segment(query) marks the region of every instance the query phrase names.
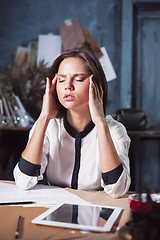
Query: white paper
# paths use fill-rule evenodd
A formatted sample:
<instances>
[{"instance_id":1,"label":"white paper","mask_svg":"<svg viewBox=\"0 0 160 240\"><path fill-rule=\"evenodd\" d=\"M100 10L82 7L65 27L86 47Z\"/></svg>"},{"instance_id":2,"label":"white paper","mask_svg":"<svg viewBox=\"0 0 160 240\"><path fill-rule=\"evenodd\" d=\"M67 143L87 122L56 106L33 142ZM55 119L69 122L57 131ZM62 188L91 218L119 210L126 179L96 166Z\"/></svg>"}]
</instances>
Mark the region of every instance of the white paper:
<instances>
[{"instance_id":1,"label":"white paper","mask_svg":"<svg viewBox=\"0 0 160 240\"><path fill-rule=\"evenodd\" d=\"M37 184L33 189L27 190L22 190L18 188L15 184L4 183L0 183L0 203L11 202L32 201L36 203L28 205L22 205L26 207L43 206L51 206L62 203L69 203L78 204L78 203L86 204L88 203L74 194L71 193L65 189L59 187L42 185L43 184Z\"/></svg>"},{"instance_id":2,"label":"white paper","mask_svg":"<svg viewBox=\"0 0 160 240\"><path fill-rule=\"evenodd\" d=\"M38 38L38 46L37 59L37 63L39 66L39 62L43 60L45 61L47 67L50 67L55 59L61 54L62 50L62 43L61 36L59 35L47 34L49 35L39 35Z\"/></svg>"},{"instance_id":3,"label":"white paper","mask_svg":"<svg viewBox=\"0 0 160 240\"><path fill-rule=\"evenodd\" d=\"M4 113L3 108L3 104L1 98L0 101L0 115L3 115Z\"/></svg>"},{"instance_id":4,"label":"white paper","mask_svg":"<svg viewBox=\"0 0 160 240\"><path fill-rule=\"evenodd\" d=\"M117 77L112 64L109 57L107 52L105 48L106 47L101 47L101 50L103 54L104 55L100 58L99 59L100 62L104 71L107 81L107 82L116 79L114 78L118 78Z\"/></svg>"}]
</instances>

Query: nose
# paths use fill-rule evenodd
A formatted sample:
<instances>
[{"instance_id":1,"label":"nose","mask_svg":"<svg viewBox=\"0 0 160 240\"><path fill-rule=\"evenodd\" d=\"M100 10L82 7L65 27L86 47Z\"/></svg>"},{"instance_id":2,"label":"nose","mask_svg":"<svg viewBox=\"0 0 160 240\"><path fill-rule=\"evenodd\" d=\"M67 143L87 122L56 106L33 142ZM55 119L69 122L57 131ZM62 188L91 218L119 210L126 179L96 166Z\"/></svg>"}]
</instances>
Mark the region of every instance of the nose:
<instances>
[{"instance_id":1,"label":"nose","mask_svg":"<svg viewBox=\"0 0 160 240\"><path fill-rule=\"evenodd\" d=\"M66 79L65 90L73 90L74 88L73 84L72 83L71 79L68 79L67 81Z\"/></svg>"}]
</instances>

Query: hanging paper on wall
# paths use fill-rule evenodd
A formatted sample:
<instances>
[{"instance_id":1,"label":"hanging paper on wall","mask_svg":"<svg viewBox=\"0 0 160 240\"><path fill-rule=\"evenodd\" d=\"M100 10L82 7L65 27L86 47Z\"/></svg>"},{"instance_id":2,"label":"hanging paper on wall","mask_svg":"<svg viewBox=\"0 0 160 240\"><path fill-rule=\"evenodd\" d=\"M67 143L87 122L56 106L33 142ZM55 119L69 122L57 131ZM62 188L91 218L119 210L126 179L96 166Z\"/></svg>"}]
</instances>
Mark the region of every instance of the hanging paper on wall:
<instances>
[{"instance_id":1,"label":"hanging paper on wall","mask_svg":"<svg viewBox=\"0 0 160 240\"><path fill-rule=\"evenodd\" d=\"M79 20L74 20L76 21L65 21L65 24L59 26L59 32L61 36L62 40L62 49L63 51L70 50L76 48L80 48L84 46L85 39L83 33L83 31L80 24Z\"/></svg>"},{"instance_id":2,"label":"hanging paper on wall","mask_svg":"<svg viewBox=\"0 0 160 240\"><path fill-rule=\"evenodd\" d=\"M99 58L103 56L103 54L99 46L96 41L88 30L89 29L87 29L83 30L83 31L85 39L85 46L87 49L92 51L97 58Z\"/></svg>"},{"instance_id":3,"label":"hanging paper on wall","mask_svg":"<svg viewBox=\"0 0 160 240\"><path fill-rule=\"evenodd\" d=\"M103 54L104 55L100 58L99 59L100 62L104 71L107 81L107 82L116 79L114 78L118 78L117 77L112 64L109 57L107 52L105 48L106 47L101 47L101 50Z\"/></svg>"},{"instance_id":4,"label":"hanging paper on wall","mask_svg":"<svg viewBox=\"0 0 160 240\"><path fill-rule=\"evenodd\" d=\"M39 35L38 38L38 45L37 62L38 66L40 61L41 62L43 59L47 66L48 67L50 67L55 59L61 54L62 50L62 41L60 36L58 35L49 34L47 35Z\"/></svg>"}]
</instances>

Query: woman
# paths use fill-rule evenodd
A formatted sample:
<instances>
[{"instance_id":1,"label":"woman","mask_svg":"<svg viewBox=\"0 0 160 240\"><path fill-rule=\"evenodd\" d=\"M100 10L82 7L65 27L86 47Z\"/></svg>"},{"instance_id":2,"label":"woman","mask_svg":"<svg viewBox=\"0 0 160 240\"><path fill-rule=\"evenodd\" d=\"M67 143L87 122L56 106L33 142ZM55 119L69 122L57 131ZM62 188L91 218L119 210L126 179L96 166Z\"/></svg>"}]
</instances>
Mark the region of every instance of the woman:
<instances>
[{"instance_id":1,"label":"woman","mask_svg":"<svg viewBox=\"0 0 160 240\"><path fill-rule=\"evenodd\" d=\"M45 170L49 184L63 187L67 186L76 189L99 189L104 188L104 191L114 198L120 197L127 192L130 184L130 180L128 151L130 143L130 140L123 125L116 121L110 116L105 116L107 101L107 82L102 68L97 58L90 52L86 50L72 50L64 53L57 58L51 66L49 76L46 83L46 90L43 98L42 111L31 131L28 143L19 162L14 169L14 175L17 186L24 189L29 189L35 186L39 180L43 179L43 175Z\"/></svg>"}]
</instances>

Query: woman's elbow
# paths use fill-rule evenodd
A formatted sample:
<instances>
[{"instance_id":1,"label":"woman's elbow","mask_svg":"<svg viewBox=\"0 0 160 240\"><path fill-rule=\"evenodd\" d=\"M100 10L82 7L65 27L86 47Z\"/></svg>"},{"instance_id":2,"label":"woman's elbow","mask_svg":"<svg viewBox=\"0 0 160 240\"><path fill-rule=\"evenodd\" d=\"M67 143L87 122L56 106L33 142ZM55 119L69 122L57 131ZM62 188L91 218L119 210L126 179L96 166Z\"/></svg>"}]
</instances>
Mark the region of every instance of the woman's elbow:
<instances>
[{"instance_id":1,"label":"woman's elbow","mask_svg":"<svg viewBox=\"0 0 160 240\"><path fill-rule=\"evenodd\" d=\"M34 187L37 183L37 177L32 177L27 175L23 173L19 170L18 166L16 166L13 172L13 174L15 181L17 187L23 190L28 190Z\"/></svg>"},{"instance_id":2,"label":"woman's elbow","mask_svg":"<svg viewBox=\"0 0 160 240\"><path fill-rule=\"evenodd\" d=\"M126 194L127 193L130 186L131 180L130 176L126 176L125 179L123 177L123 181L118 181L117 183L113 184L109 185L111 186L106 186L104 187L104 191L110 196L113 198L119 198Z\"/></svg>"}]
</instances>

